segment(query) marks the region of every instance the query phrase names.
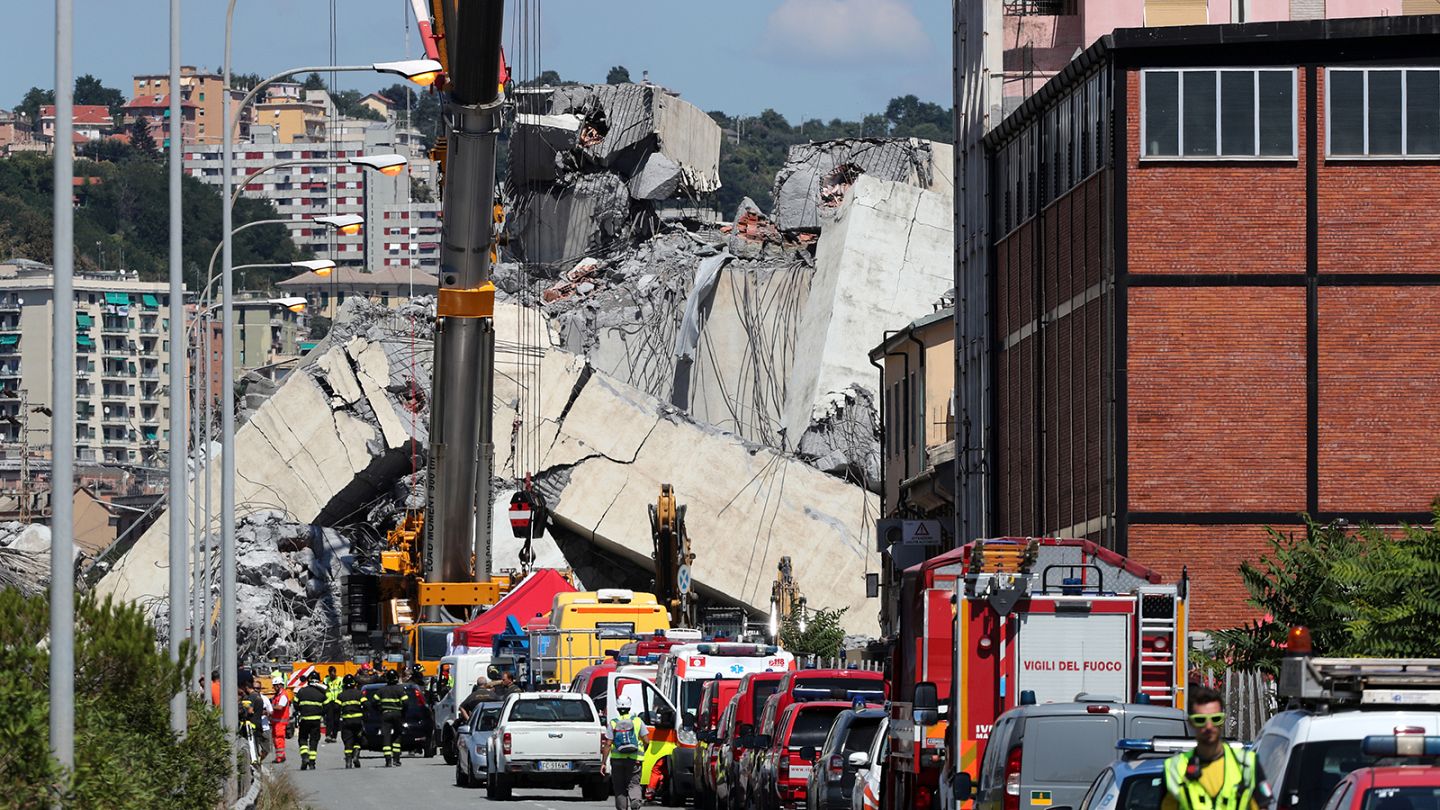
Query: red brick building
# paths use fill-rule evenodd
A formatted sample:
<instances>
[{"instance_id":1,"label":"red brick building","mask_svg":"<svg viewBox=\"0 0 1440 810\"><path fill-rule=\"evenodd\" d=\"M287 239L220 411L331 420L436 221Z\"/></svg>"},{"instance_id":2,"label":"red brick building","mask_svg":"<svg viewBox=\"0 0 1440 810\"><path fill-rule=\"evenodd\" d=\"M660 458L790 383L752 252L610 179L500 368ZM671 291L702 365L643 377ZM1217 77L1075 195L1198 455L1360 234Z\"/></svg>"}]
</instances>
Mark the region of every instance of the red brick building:
<instances>
[{"instance_id":1,"label":"red brick building","mask_svg":"<svg viewBox=\"0 0 1440 810\"><path fill-rule=\"evenodd\" d=\"M1301 515L1385 524L1429 520L1429 503L1440 491L1440 216L1440 16L1120 30L1090 48L986 137L991 177L991 267L992 524L996 535L1058 534L1089 537L1176 577L1186 565L1194 583L1192 617L1196 628L1229 625L1248 615L1236 566L1263 549L1264 526L1301 530Z\"/></svg>"}]
</instances>

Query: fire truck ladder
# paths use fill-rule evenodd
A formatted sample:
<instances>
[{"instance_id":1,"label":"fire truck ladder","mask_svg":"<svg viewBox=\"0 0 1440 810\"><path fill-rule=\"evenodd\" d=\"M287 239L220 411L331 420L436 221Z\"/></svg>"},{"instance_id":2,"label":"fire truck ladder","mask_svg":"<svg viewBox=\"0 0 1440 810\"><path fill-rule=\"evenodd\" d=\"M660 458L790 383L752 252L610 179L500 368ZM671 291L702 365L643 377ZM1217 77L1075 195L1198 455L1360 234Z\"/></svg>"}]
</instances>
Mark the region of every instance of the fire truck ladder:
<instances>
[{"instance_id":1,"label":"fire truck ladder","mask_svg":"<svg viewBox=\"0 0 1440 810\"><path fill-rule=\"evenodd\" d=\"M1176 691L1180 672L1179 652L1183 643L1181 622L1182 618L1177 589L1173 586L1142 586L1138 591L1139 603L1137 609L1139 640L1137 651L1139 674L1139 691L1147 695L1155 702L1179 704L1179 696Z\"/></svg>"}]
</instances>

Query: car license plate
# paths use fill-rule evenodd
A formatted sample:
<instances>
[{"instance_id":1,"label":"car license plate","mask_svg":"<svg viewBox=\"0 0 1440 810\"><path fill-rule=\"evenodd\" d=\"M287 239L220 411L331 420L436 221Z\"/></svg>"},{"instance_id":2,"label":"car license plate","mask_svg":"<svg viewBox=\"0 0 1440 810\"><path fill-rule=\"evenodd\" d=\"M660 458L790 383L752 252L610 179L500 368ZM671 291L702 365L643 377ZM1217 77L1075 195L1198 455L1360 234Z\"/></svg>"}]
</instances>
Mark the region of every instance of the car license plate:
<instances>
[{"instance_id":1,"label":"car license plate","mask_svg":"<svg viewBox=\"0 0 1440 810\"><path fill-rule=\"evenodd\" d=\"M790 779L808 779L812 770L812 766L807 765L803 766L790 766L788 769L788 775Z\"/></svg>"},{"instance_id":2,"label":"car license plate","mask_svg":"<svg viewBox=\"0 0 1440 810\"><path fill-rule=\"evenodd\" d=\"M542 761L538 763L538 770L545 771L567 771L573 769L573 763L568 761Z\"/></svg>"}]
</instances>

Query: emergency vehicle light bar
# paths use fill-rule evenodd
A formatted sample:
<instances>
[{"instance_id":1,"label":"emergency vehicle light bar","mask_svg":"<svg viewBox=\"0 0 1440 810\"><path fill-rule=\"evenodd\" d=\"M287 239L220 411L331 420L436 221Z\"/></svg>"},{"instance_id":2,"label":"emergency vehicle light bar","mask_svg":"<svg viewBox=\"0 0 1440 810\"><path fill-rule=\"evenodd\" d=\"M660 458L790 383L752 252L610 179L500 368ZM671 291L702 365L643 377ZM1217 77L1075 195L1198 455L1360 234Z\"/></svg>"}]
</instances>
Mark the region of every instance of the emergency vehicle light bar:
<instances>
[{"instance_id":1,"label":"emergency vehicle light bar","mask_svg":"<svg viewBox=\"0 0 1440 810\"><path fill-rule=\"evenodd\" d=\"M710 655L734 657L760 657L774 655L779 652L779 647L775 645L745 644L732 643L707 643L698 645L698 652L703 655Z\"/></svg>"},{"instance_id":2,"label":"emergency vehicle light bar","mask_svg":"<svg viewBox=\"0 0 1440 810\"><path fill-rule=\"evenodd\" d=\"M1157 737L1152 739L1140 738L1123 738L1116 745L1116 749L1127 754L1152 753L1172 754L1190 750L1196 746L1196 740L1188 738L1177 738Z\"/></svg>"},{"instance_id":3,"label":"emergency vehicle light bar","mask_svg":"<svg viewBox=\"0 0 1440 810\"><path fill-rule=\"evenodd\" d=\"M1397 734L1393 735L1376 735L1366 736L1362 741L1362 754L1379 757L1390 756L1440 756L1440 736L1433 736L1414 734Z\"/></svg>"}]
</instances>

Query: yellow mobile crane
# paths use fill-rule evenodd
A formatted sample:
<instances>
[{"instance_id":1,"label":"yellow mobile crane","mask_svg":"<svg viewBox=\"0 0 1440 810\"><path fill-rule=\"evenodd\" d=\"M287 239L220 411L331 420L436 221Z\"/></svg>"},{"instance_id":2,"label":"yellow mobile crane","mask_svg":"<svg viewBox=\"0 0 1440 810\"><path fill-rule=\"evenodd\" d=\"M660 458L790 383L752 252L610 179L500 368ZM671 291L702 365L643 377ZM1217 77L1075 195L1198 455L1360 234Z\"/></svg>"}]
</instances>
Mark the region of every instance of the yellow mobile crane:
<instances>
[{"instance_id":1,"label":"yellow mobile crane","mask_svg":"<svg viewBox=\"0 0 1440 810\"><path fill-rule=\"evenodd\" d=\"M376 641L392 656L403 645L407 663L419 663L432 675L446 651L450 630L480 607L494 604L511 588L509 576L491 576L491 437L495 342L492 264L495 259L495 155L506 69L501 49L504 0L433 0L428 8L419 0L413 3L429 57L439 59L446 72L435 85L445 91L446 131L440 152L443 182L443 218L435 335L426 508L409 512L388 535L377 575L352 575L347 587L351 636L367 636L373 649Z\"/></svg>"}]
</instances>

